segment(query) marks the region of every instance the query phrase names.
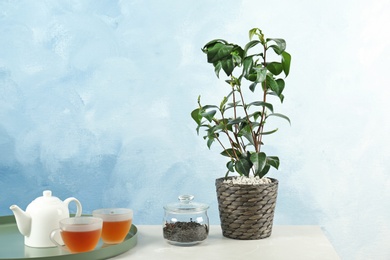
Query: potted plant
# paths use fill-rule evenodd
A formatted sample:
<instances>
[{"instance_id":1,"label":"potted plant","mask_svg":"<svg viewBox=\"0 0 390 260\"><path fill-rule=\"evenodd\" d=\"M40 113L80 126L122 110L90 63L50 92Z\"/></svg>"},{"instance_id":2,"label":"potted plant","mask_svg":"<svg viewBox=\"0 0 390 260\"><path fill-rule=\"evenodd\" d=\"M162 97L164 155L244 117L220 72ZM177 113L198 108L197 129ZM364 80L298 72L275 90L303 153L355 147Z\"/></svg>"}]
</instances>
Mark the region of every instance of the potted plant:
<instances>
[{"instance_id":1,"label":"potted plant","mask_svg":"<svg viewBox=\"0 0 390 260\"><path fill-rule=\"evenodd\" d=\"M281 118L290 122L289 118L282 114L274 112L274 107L271 101L283 102L284 98L283 91L285 87L284 78L288 76L290 69L291 55L285 51L286 47L285 40L278 38L266 38L260 28L254 28L249 31L249 41L244 47L221 39L212 40L205 45L202 50L207 56L207 62L212 64L216 74L219 79L221 70L226 74L227 94L218 105L203 105L199 95L198 100L198 107L192 111L191 116L197 124L197 134L201 128L205 129L205 139L209 148L216 142L222 147L222 155L228 158L226 166L227 170L225 177L216 179L216 184L222 230L224 236L237 239L256 239L265 238L271 235L277 194L278 183L276 179L265 177L271 168L279 169L279 158L275 156L268 156L263 149L265 136L275 133L278 129L267 129L267 121L275 117ZM229 176L230 173L237 173L237 176ZM243 86L246 81L247 86Z\"/></svg>"}]
</instances>

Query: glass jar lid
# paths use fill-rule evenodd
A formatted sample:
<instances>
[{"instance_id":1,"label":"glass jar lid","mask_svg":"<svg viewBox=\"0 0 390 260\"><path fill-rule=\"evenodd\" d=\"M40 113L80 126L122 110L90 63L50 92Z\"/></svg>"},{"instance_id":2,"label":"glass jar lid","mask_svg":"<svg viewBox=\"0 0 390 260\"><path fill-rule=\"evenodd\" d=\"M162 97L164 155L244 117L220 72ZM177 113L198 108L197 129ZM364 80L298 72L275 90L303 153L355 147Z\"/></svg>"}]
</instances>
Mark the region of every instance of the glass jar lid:
<instances>
[{"instance_id":1,"label":"glass jar lid","mask_svg":"<svg viewBox=\"0 0 390 260\"><path fill-rule=\"evenodd\" d=\"M167 211L179 213L191 213L202 212L206 211L209 207L209 205L202 203L193 202L194 196L192 195L180 195L178 198L179 202L177 203L171 203L164 206L164 209Z\"/></svg>"}]
</instances>

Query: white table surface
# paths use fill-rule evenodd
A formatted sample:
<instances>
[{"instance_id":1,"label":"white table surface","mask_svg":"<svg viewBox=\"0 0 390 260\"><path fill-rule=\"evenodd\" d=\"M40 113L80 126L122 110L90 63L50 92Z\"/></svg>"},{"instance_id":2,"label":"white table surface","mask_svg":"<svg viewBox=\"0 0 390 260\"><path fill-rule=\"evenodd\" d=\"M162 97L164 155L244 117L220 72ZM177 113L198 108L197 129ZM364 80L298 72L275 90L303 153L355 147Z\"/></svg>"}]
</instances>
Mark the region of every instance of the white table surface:
<instances>
[{"instance_id":1,"label":"white table surface","mask_svg":"<svg viewBox=\"0 0 390 260\"><path fill-rule=\"evenodd\" d=\"M120 260L130 259L133 260L141 259L152 260L156 259L161 260L167 259L174 260L181 260L202 259L200 260L219 259L227 260L229 259L242 260L257 259L266 260L270 259L281 260L285 259L296 260L335 260L340 259L336 252L329 241L324 234L319 226L274 226L272 234L269 238L257 240L236 240L223 237L221 229L219 225L211 225L209 235L205 241L198 245L185 247L172 245L168 243L163 239L162 230L162 226L154 225L137 225L138 231L138 242L135 247L124 253L111 259Z\"/></svg>"}]
</instances>

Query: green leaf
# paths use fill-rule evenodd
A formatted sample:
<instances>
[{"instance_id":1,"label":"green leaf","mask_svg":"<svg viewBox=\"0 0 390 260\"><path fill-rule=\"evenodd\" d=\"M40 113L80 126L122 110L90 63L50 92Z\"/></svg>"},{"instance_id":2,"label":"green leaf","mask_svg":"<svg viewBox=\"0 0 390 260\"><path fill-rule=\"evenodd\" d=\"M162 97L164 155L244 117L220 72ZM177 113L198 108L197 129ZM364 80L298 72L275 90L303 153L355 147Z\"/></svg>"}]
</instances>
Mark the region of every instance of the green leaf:
<instances>
[{"instance_id":1,"label":"green leaf","mask_svg":"<svg viewBox=\"0 0 390 260\"><path fill-rule=\"evenodd\" d=\"M243 75L246 79L250 73L251 73L253 64L253 60L252 57L246 57L243 62Z\"/></svg>"},{"instance_id":2,"label":"green leaf","mask_svg":"<svg viewBox=\"0 0 390 260\"><path fill-rule=\"evenodd\" d=\"M234 64L232 59L225 59L227 60L222 60L222 68L228 77L229 76L232 74L232 73L234 69Z\"/></svg>"},{"instance_id":3,"label":"green leaf","mask_svg":"<svg viewBox=\"0 0 390 260\"><path fill-rule=\"evenodd\" d=\"M284 97L284 95L283 94L279 94L279 95L274 92L267 92L267 94L272 95L279 97L279 98L281 102L282 103L283 103Z\"/></svg>"},{"instance_id":4,"label":"green leaf","mask_svg":"<svg viewBox=\"0 0 390 260\"><path fill-rule=\"evenodd\" d=\"M236 158L236 154L238 156L241 156L241 152L240 151L236 149L228 148L221 152L221 155L232 158Z\"/></svg>"},{"instance_id":5,"label":"green leaf","mask_svg":"<svg viewBox=\"0 0 390 260\"><path fill-rule=\"evenodd\" d=\"M276 62L272 62L267 64L267 69L274 75L279 75L283 70L283 68L282 63Z\"/></svg>"},{"instance_id":6,"label":"green leaf","mask_svg":"<svg viewBox=\"0 0 390 260\"><path fill-rule=\"evenodd\" d=\"M234 172L234 161L229 161L226 165L226 166L230 172Z\"/></svg>"},{"instance_id":7,"label":"green leaf","mask_svg":"<svg viewBox=\"0 0 390 260\"><path fill-rule=\"evenodd\" d=\"M263 106L267 108L273 113L273 105L269 103L261 101L253 101L255 102L250 102L252 103L247 104L247 108L248 108L253 105L256 106Z\"/></svg>"},{"instance_id":8,"label":"green leaf","mask_svg":"<svg viewBox=\"0 0 390 260\"><path fill-rule=\"evenodd\" d=\"M266 78L267 74L267 69L261 66L258 66L253 68L256 72L256 77L255 82L259 83L263 82Z\"/></svg>"},{"instance_id":9,"label":"green leaf","mask_svg":"<svg viewBox=\"0 0 390 260\"><path fill-rule=\"evenodd\" d=\"M236 170L240 175L249 176L249 173L252 166L252 163L245 158L240 158L242 159L237 160L235 164L235 168Z\"/></svg>"},{"instance_id":10,"label":"green leaf","mask_svg":"<svg viewBox=\"0 0 390 260\"><path fill-rule=\"evenodd\" d=\"M249 116L253 116L254 120L257 121L257 120L261 115L262 113L259 111L257 111L255 112Z\"/></svg>"},{"instance_id":11,"label":"green leaf","mask_svg":"<svg viewBox=\"0 0 390 260\"><path fill-rule=\"evenodd\" d=\"M246 123L246 119L245 122L244 122L240 125L240 129L237 135L238 135L238 137L251 135L251 129L247 122Z\"/></svg>"},{"instance_id":12,"label":"green leaf","mask_svg":"<svg viewBox=\"0 0 390 260\"><path fill-rule=\"evenodd\" d=\"M191 116L195 122L199 125L201 124L202 115L201 117L200 112L201 111L198 107L197 109L195 109L191 112Z\"/></svg>"},{"instance_id":13,"label":"green leaf","mask_svg":"<svg viewBox=\"0 0 390 260\"><path fill-rule=\"evenodd\" d=\"M282 51L283 52L279 47L280 46L275 45L271 45L267 48L272 48L276 54L281 55Z\"/></svg>"},{"instance_id":14,"label":"green leaf","mask_svg":"<svg viewBox=\"0 0 390 260\"><path fill-rule=\"evenodd\" d=\"M278 129L278 128L275 129L271 131L263 132L262 131L261 135L267 135L275 133Z\"/></svg>"},{"instance_id":15,"label":"green leaf","mask_svg":"<svg viewBox=\"0 0 390 260\"><path fill-rule=\"evenodd\" d=\"M228 125L233 125L238 124L244 122L246 122L246 120L247 119L243 118L240 117L232 120L228 120L228 124L227 122Z\"/></svg>"},{"instance_id":16,"label":"green leaf","mask_svg":"<svg viewBox=\"0 0 390 260\"><path fill-rule=\"evenodd\" d=\"M255 34L256 34L257 30L260 30L258 28L254 28L250 30L249 31L249 39L252 39Z\"/></svg>"},{"instance_id":17,"label":"green leaf","mask_svg":"<svg viewBox=\"0 0 390 260\"><path fill-rule=\"evenodd\" d=\"M205 110L213 108L218 109L218 106L214 105L206 105L201 107L203 108L201 109Z\"/></svg>"},{"instance_id":18,"label":"green leaf","mask_svg":"<svg viewBox=\"0 0 390 260\"><path fill-rule=\"evenodd\" d=\"M199 136L199 131L201 126L198 125L196 128L196 131Z\"/></svg>"},{"instance_id":19,"label":"green leaf","mask_svg":"<svg viewBox=\"0 0 390 260\"><path fill-rule=\"evenodd\" d=\"M229 120L225 118L220 120L219 121L219 125L223 126L220 128L224 130L232 131L232 125L230 125L228 124Z\"/></svg>"},{"instance_id":20,"label":"green leaf","mask_svg":"<svg viewBox=\"0 0 390 260\"><path fill-rule=\"evenodd\" d=\"M265 44L264 35L260 29L258 28L254 28L250 30L249 33L249 39L252 39L254 35L258 35L260 41L263 45Z\"/></svg>"},{"instance_id":21,"label":"green leaf","mask_svg":"<svg viewBox=\"0 0 390 260\"><path fill-rule=\"evenodd\" d=\"M279 158L275 156L268 156L267 159L267 164L275 168L276 169L278 169L280 164Z\"/></svg>"},{"instance_id":22,"label":"green leaf","mask_svg":"<svg viewBox=\"0 0 390 260\"><path fill-rule=\"evenodd\" d=\"M206 130L208 134L207 137L212 137L210 138L218 137L219 133L221 129L221 126L219 125L215 125L211 126L209 125L207 130Z\"/></svg>"},{"instance_id":23,"label":"green leaf","mask_svg":"<svg viewBox=\"0 0 390 260\"><path fill-rule=\"evenodd\" d=\"M280 100L282 104L283 103L284 97L284 95L282 93L284 89L285 83L283 79L276 79L275 82L277 83L278 87L274 89L277 89L278 91L278 93L274 92L275 91L267 92L267 94L278 96Z\"/></svg>"},{"instance_id":24,"label":"green leaf","mask_svg":"<svg viewBox=\"0 0 390 260\"><path fill-rule=\"evenodd\" d=\"M215 140L214 136L207 136L207 146L210 150L212 144Z\"/></svg>"},{"instance_id":25,"label":"green leaf","mask_svg":"<svg viewBox=\"0 0 390 260\"><path fill-rule=\"evenodd\" d=\"M253 137L251 132L249 131L250 132L246 132L242 135L249 141L250 144L254 146L255 145Z\"/></svg>"},{"instance_id":26,"label":"green leaf","mask_svg":"<svg viewBox=\"0 0 390 260\"><path fill-rule=\"evenodd\" d=\"M255 176L259 176L259 178L261 178L267 174L270 168L270 166L269 165L265 165L265 166L262 171L258 174Z\"/></svg>"},{"instance_id":27,"label":"green leaf","mask_svg":"<svg viewBox=\"0 0 390 260\"><path fill-rule=\"evenodd\" d=\"M254 92L256 87L258 83L257 82L253 82L249 87L249 89L253 92Z\"/></svg>"},{"instance_id":28,"label":"green leaf","mask_svg":"<svg viewBox=\"0 0 390 260\"><path fill-rule=\"evenodd\" d=\"M282 54L282 62L283 70L285 74L286 78L288 76L290 69L291 59L291 55L288 53L284 51Z\"/></svg>"},{"instance_id":29,"label":"green leaf","mask_svg":"<svg viewBox=\"0 0 390 260\"><path fill-rule=\"evenodd\" d=\"M271 75L267 74L267 87L276 93L278 97L281 93L282 89L280 89L278 84L275 80Z\"/></svg>"},{"instance_id":30,"label":"green leaf","mask_svg":"<svg viewBox=\"0 0 390 260\"><path fill-rule=\"evenodd\" d=\"M254 145L254 142L250 125L245 121L240 124L239 131L237 134L238 137L244 137L248 140L251 145Z\"/></svg>"},{"instance_id":31,"label":"green leaf","mask_svg":"<svg viewBox=\"0 0 390 260\"><path fill-rule=\"evenodd\" d=\"M283 91L285 86L285 82L284 80L279 78L280 79L276 79L276 84L277 82L280 92L281 94L282 92Z\"/></svg>"},{"instance_id":32,"label":"green leaf","mask_svg":"<svg viewBox=\"0 0 390 260\"><path fill-rule=\"evenodd\" d=\"M250 157L251 162L252 162L255 169L255 170L254 174L256 175L260 173L266 165L266 158L267 158L265 153L261 152L257 153L252 153Z\"/></svg>"},{"instance_id":33,"label":"green leaf","mask_svg":"<svg viewBox=\"0 0 390 260\"><path fill-rule=\"evenodd\" d=\"M227 83L231 86L240 86L241 84L240 80L239 79L232 76L230 79L224 81Z\"/></svg>"},{"instance_id":34,"label":"green leaf","mask_svg":"<svg viewBox=\"0 0 390 260\"><path fill-rule=\"evenodd\" d=\"M267 118L271 116L276 116L284 119L288 121L291 126L291 122L290 119L286 116L282 114L278 113L273 113L268 115L267 114Z\"/></svg>"},{"instance_id":35,"label":"green leaf","mask_svg":"<svg viewBox=\"0 0 390 260\"><path fill-rule=\"evenodd\" d=\"M257 78L257 73L251 73L247 75L246 76L245 78L249 81L254 82L255 82Z\"/></svg>"},{"instance_id":36,"label":"green leaf","mask_svg":"<svg viewBox=\"0 0 390 260\"><path fill-rule=\"evenodd\" d=\"M276 54L281 55L284 51L286 47L286 43L284 39L276 38L269 38L265 41L269 42L272 41L276 43L276 45L271 45L267 48L272 48L275 52Z\"/></svg>"},{"instance_id":37,"label":"green leaf","mask_svg":"<svg viewBox=\"0 0 390 260\"><path fill-rule=\"evenodd\" d=\"M213 131L216 133L221 131L225 129L226 127L226 120L222 120L218 121L214 127L213 125Z\"/></svg>"},{"instance_id":38,"label":"green leaf","mask_svg":"<svg viewBox=\"0 0 390 260\"><path fill-rule=\"evenodd\" d=\"M214 71L217 77L219 78L219 74L221 69L222 69L222 62L220 61L216 61L218 62L213 63L214 67Z\"/></svg>"},{"instance_id":39,"label":"green leaf","mask_svg":"<svg viewBox=\"0 0 390 260\"><path fill-rule=\"evenodd\" d=\"M239 65L241 65L242 61L241 53L238 51L234 51L230 54L232 54L232 59L234 66Z\"/></svg>"},{"instance_id":40,"label":"green leaf","mask_svg":"<svg viewBox=\"0 0 390 260\"><path fill-rule=\"evenodd\" d=\"M222 114L225 110L227 101L228 101L227 97L224 97L220 104L220 107L219 108Z\"/></svg>"},{"instance_id":41,"label":"green leaf","mask_svg":"<svg viewBox=\"0 0 390 260\"><path fill-rule=\"evenodd\" d=\"M239 46L234 44L230 44L223 40L216 40L210 42L204 46L202 50L207 56L207 61L213 64L217 77L219 77L220 70L223 69L226 75L230 76L236 65L240 65L244 54L244 50Z\"/></svg>"},{"instance_id":42,"label":"green leaf","mask_svg":"<svg viewBox=\"0 0 390 260\"><path fill-rule=\"evenodd\" d=\"M202 48L202 51L205 53L209 52L209 48L210 46L214 46L217 43L225 44L229 43L225 40L221 39L215 39L210 41Z\"/></svg>"},{"instance_id":43,"label":"green leaf","mask_svg":"<svg viewBox=\"0 0 390 260\"><path fill-rule=\"evenodd\" d=\"M212 110L212 111L203 112L202 111L201 116L205 118L210 122L212 122L213 118L216 113L216 110Z\"/></svg>"},{"instance_id":44,"label":"green leaf","mask_svg":"<svg viewBox=\"0 0 390 260\"><path fill-rule=\"evenodd\" d=\"M234 48L234 45L226 43L227 42L216 42L215 44L207 45L205 46L208 46L203 49L206 51L204 51L207 55L207 61L210 63L214 63L230 57L231 56L231 52Z\"/></svg>"},{"instance_id":45,"label":"green leaf","mask_svg":"<svg viewBox=\"0 0 390 260\"><path fill-rule=\"evenodd\" d=\"M279 97L282 103L283 103L284 97L284 95L282 94L280 94Z\"/></svg>"},{"instance_id":46,"label":"green leaf","mask_svg":"<svg viewBox=\"0 0 390 260\"><path fill-rule=\"evenodd\" d=\"M243 105L239 104L242 102L240 100L235 102L229 103L228 102L227 106L226 110L232 108L236 107L240 107Z\"/></svg>"},{"instance_id":47,"label":"green leaf","mask_svg":"<svg viewBox=\"0 0 390 260\"><path fill-rule=\"evenodd\" d=\"M253 40L249 42L245 45L244 49L245 53L247 53L249 49L255 46L261 42L258 40Z\"/></svg>"}]
</instances>

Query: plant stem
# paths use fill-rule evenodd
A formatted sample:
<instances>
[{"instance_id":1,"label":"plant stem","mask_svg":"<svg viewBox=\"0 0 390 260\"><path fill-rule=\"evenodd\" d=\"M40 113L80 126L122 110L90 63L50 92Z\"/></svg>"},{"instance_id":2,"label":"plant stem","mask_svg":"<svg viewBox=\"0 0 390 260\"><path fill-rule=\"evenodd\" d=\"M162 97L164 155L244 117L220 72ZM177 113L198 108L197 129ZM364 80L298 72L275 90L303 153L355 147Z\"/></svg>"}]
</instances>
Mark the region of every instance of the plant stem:
<instances>
[{"instance_id":1,"label":"plant stem","mask_svg":"<svg viewBox=\"0 0 390 260\"><path fill-rule=\"evenodd\" d=\"M235 151L234 142L232 138L230 137L229 132L227 129L222 129L222 132L225 133L228 139L232 149L235 157L238 159L238 157ZM225 119L223 112L220 109L220 111L223 122ZM220 140L215 136L215 137L222 146L225 151L226 149L222 144ZM237 137L235 133L233 133L233 135L237 140ZM239 149L242 154L242 152L241 147L239 144Z\"/></svg>"},{"instance_id":2,"label":"plant stem","mask_svg":"<svg viewBox=\"0 0 390 260\"><path fill-rule=\"evenodd\" d=\"M256 152L258 152L256 142L256 138L255 133L254 133L252 124L249 118L248 112L246 108L246 104L244 100L243 93L242 95L241 89L237 92L239 92L243 107L246 117L248 124L249 125L253 140L254 140L255 144L255 148Z\"/></svg>"},{"instance_id":3,"label":"plant stem","mask_svg":"<svg viewBox=\"0 0 390 260\"><path fill-rule=\"evenodd\" d=\"M235 104L236 100L235 91L235 86L233 82L234 78L235 77L231 76L231 82L230 84L232 88L233 103L234 105L233 110L234 115L234 119L237 119L237 109ZM234 131L233 134L236 140L237 144L239 144L238 135L238 128L237 124L236 124L231 127L234 127ZM241 145L238 145L240 151L242 154L243 150L241 149ZM234 150L233 143L231 143L232 147L233 151Z\"/></svg>"},{"instance_id":4,"label":"plant stem","mask_svg":"<svg viewBox=\"0 0 390 260\"><path fill-rule=\"evenodd\" d=\"M260 125L257 132L258 138L258 152L262 151L261 150L262 139L263 135L262 134L264 127L266 116L266 108L264 105L262 109L261 116ZM266 102L267 90L267 78L263 81L262 85L263 93L263 100L264 104ZM263 45L264 49L264 53L263 58L264 66L267 66L266 61L266 56L267 46L265 42Z\"/></svg>"},{"instance_id":5,"label":"plant stem","mask_svg":"<svg viewBox=\"0 0 390 260\"><path fill-rule=\"evenodd\" d=\"M223 150L227 150L226 149L223 144L219 139L220 138L216 137L214 138L217 139L217 140L221 146L222 146ZM229 157L234 160L234 159L232 155L228 153ZM237 155L233 149L233 152L236 158L237 158Z\"/></svg>"}]
</instances>

